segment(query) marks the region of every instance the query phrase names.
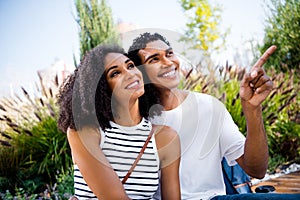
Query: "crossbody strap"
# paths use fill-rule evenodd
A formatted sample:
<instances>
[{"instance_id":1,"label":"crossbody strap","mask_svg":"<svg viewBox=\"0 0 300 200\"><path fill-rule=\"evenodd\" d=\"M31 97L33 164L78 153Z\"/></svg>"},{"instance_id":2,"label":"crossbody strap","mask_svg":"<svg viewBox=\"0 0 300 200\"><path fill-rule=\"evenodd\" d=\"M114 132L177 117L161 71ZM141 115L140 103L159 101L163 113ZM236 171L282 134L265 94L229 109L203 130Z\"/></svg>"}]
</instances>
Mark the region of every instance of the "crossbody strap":
<instances>
[{"instance_id":1,"label":"crossbody strap","mask_svg":"<svg viewBox=\"0 0 300 200\"><path fill-rule=\"evenodd\" d=\"M136 166L138 162L142 156L152 136L154 132L154 128L153 127L141 150L139 154L135 160L131 167L124 178L123 177L122 184L126 184L125 183L133 171Z\"/></svg>"}]
</instances>

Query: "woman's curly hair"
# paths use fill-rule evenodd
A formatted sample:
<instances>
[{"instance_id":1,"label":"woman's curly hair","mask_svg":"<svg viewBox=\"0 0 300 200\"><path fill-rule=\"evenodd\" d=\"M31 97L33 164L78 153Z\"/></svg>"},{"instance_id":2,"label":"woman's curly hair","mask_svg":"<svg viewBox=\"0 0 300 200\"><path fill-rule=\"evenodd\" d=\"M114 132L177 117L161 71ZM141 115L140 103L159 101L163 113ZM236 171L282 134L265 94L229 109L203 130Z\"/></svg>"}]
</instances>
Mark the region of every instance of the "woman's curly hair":
<instances>
[{"instance_id":1,"label":"woman's curly hair","mask_svg":"<svg viewBox=\"0 0 300 200\"><path fill-rule=\"evenodd\" d=\"M67 77L63 82L59 90L59 92L57 96L57 103L60 109L59 111L59 115L57 124L59 129L66 133L68 127L75 129L75 126L72 111L72 104L73 88L75 81L76 76L78 72L78 68L76 68L74 72Z\"/></svg>"},{"instance_id":2,"label":"woman's curly hair","mask_svg":"<svg viewBox=\"0 0 300 200\"><path fill-rule=\"evenodd\" d=\"M65 82L60 90L58 102L60 109L60 113L58 123L58 127L65 133L68 127L78 130L85 126L101 127L102 129L111 128L109 121L113 121L112 107L112 93L106 79L104 60L108 53L119 53L127 56L122 48L116 45L99 45L88 52L82 60L79 66L69 78ZM139 98L139 105L140 113L142 117L148 118L150 108L153 104L157 104L157 101L149 101L147 96L144 95Z\"/></svg>"}]
</instances>

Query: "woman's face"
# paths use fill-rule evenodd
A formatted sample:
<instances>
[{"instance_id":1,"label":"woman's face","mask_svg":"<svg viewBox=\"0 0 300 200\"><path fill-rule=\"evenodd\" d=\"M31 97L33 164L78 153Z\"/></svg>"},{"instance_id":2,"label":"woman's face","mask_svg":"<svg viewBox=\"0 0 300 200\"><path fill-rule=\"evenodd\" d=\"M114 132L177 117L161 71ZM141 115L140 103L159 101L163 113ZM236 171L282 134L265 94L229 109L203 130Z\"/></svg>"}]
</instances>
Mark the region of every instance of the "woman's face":
<instances>
[{"instance_id":1,"label":"woman's face","mask_svg":"<svg viewBox=\"0 0 300 200\"><path fill-rule=\"evenodd\" d=\"M136 67L132 61L127 57L120 53L108 53L105 58L104 62L107 82L113 94L113 97L119 102L130 99L136 99L144 94L144 85L143 81L142 74Z\"/></svg>"}]
</instances>

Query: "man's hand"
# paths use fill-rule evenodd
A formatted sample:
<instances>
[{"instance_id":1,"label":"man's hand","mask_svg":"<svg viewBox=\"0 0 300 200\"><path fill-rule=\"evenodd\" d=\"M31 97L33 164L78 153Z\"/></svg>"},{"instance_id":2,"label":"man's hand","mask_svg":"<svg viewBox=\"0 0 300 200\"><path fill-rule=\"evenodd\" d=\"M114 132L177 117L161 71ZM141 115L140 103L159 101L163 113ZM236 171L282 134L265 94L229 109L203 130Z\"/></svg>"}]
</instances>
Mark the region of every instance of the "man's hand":
<instances>
[{"instance_id":1,"label":"man's hand","mask_svg":"<svg viewBox=\"0 0 300 200\"><path fill-rule=\"evenodd\" d=\"M272 53L274 53L277 47L274 45L267 49L267 50L254 65L251 69L250 72L245 74L242 81L241 80L240 89L240 94L241 100L250 104L255 107L259 106L266 98L269 95L273 88L273 83L270 78L265 73L265 72L262 67Z\"/></svg>"}]
</instances>

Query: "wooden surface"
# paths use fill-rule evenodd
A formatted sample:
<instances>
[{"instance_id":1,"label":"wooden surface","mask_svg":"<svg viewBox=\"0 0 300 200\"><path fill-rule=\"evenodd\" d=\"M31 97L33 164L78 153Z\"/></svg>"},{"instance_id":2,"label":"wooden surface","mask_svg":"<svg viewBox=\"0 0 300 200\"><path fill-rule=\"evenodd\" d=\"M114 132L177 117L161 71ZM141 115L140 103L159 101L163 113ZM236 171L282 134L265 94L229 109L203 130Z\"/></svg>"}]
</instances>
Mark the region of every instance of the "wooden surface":
<instances>
[{"instance_id":1,"label":"wooden surface","mask_svg":"<svg viewBox=\"0 0 300 200\"><path fill-rule=\"evenodd\" d=\"M255 192L255 188L261 185L271 185L275 187L276 191L276 193L285 193L296 194L294 193L300 194L300 171L299 171L288 174L284 175L283 175L279 177L265 181L259 183L252 186L251 188L253 192Z\"/></svg>"}]
</instances>

